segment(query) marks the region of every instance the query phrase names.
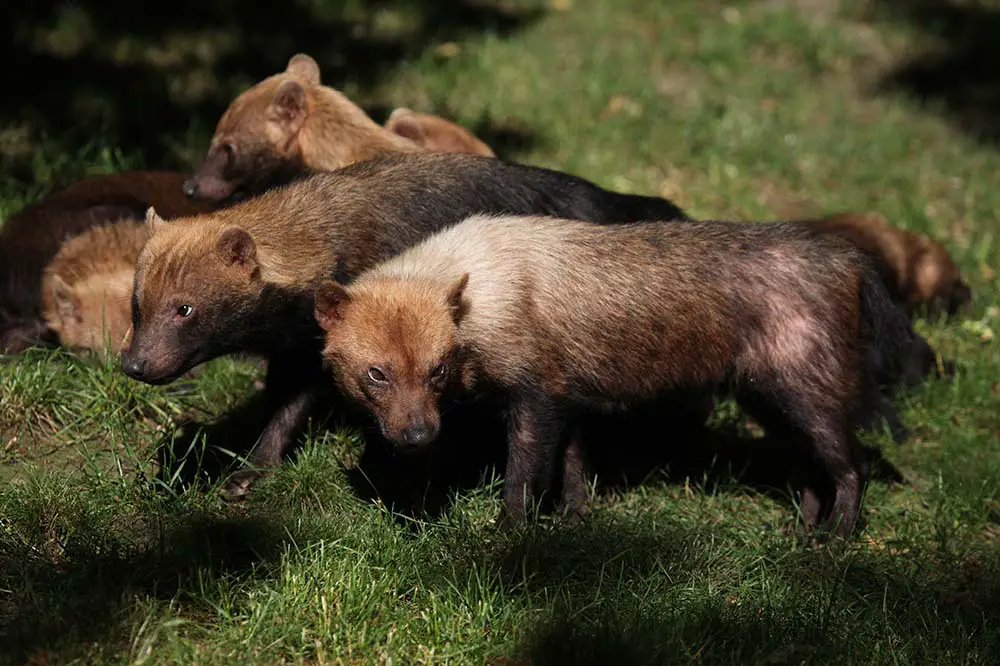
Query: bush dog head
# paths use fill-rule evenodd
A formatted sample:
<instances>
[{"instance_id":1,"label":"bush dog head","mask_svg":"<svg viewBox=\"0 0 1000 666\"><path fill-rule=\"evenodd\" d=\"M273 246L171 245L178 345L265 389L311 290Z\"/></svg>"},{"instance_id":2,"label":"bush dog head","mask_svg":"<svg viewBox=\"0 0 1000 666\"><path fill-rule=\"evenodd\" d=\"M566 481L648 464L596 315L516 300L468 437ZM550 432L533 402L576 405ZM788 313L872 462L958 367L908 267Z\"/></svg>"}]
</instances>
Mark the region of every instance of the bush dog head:
<instances>
[{"instance_id":1,"label":"bush dog head","mask_svg":"<svg viewBox=\"0 0 1000 666\"><path fill-rule=\"evenodd\" d=\"M219 201L258 193L272 186L287 183L309 170L331 170L365 159L383 151L413 152L423 150L411 141L379 126L364 111L335 89L321 85L319 66L312 57L297 53L289 61L285 71L267 78L245 91L234 100L219 121L204 161L183 187L187 196L206 200Z\"/></svg>"},{"instance_id":2,"label":"bush dog head","mask_svg":"<svg viewBox=\"0 0 1000 666\"><path fill-rule=\"evenodd\" d=\"M221 331L244 325L244 318L261 289L256 244L248 232L235 226L192 233L185 227L164 222L151 207L145 219L150 238L139 257L136 267L132 305L132 339L122 358L123 370L131 377L153 384L166 383L174 380L199 363L231 351L223 341L228 338ZM163 246L182 247L182 252L172 252L162 261L152 263L150 259L159 255Z\"/></svg>"},{"instance_id":3,"label":"bush dog head","mask_svg":"<svg viewBox=\"0 0 1000 666\"><path fill-rule=\"evenodd\" d=\"M117 353L127 344L131 331L131 317L130 308L134 277L134 266L138 255L148 238L148 231L142 221L123 220L92 228L67 241L45 269L42 282L42 316L48 327L57 334L60 344L72 349Z\"/></svg>"},{"instance_id":4,"label":"bush dog head","mask_svg":"<svg viewBox=\"0 0 1000 666\"><path fill-rule=\"evenodd\" d=\"M325 282L318 287L315 298L315 315L320 327L326 331L325 355L345 392L371 412L385 437L404 451L429 444L437 438L440 427L439 398L448 386L460 357L456 345L457 326L462 314L462 294L468 281L468 274L463 274L448 285L417 283L398 289L379 291L379 307L373 308L363 296L355 303L350 289L334 281ZM421 317L406 315L413 311L424 313Z\"/></svg>"}]
</instances>

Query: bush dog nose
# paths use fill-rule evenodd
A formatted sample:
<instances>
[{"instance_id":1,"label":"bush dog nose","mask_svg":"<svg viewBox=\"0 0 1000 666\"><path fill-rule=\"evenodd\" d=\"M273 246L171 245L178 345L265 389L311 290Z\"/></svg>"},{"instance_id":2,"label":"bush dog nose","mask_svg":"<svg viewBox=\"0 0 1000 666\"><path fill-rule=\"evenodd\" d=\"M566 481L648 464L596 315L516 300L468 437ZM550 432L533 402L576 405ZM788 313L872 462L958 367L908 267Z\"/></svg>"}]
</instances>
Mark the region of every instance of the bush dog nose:
<instances>
[{"instance_id":1,"label":"bush dog nose","mask_svg":"<svg viewBox=\"0 0 1000 666\"><path fill-rule=\"evenodd\" d=\"M125 374L134 379L140 380L144 379L146 364L145 360L141 360L124 353L122 356L122 367Z\"/></svg>"}]
</instances>

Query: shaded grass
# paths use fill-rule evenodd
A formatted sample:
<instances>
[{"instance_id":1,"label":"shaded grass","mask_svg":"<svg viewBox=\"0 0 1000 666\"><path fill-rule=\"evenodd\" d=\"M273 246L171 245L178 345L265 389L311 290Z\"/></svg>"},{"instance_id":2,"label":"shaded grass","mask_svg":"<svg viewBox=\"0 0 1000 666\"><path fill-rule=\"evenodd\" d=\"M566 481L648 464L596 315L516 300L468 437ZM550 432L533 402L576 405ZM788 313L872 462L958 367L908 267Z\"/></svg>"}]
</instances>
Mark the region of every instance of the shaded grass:
<instances>
[{"instance_id":1,"label":"shaded grass","mask_svg":"<svg viewBox=\"0 0 1000 666\"><path fill-rule=\"evenodd\" d=\"M363 445L356 432L340 426L313 429L296 457L239 506L221 503L210 482L187 488L157 482L158 453L190 419L205 423L248 397L257 371L247 363L220 359L180 386L154 388L125 380L116 366L40 350L0 365L0 656L11 663L121 662L134 663L772 663L991 663L998 646L1000 489L1000 360L990 335L1000 324L997 284L1000 153L949 124L930 103L877 90L880 79L924 44L918 30L899 22L885 23L861 1L674 2L575 0L505 5L546 14L517 31L447 32L408 45L411 57L369 79L327 79L376 110L403 105L446 113L489 136L503 137L515 158L577 173L611 188L671 196L698 217L749 219L852 209L876 209L900 226L932 233L952 251L976 293L966 323L920 320L917 328L961 368L954 382L934 382L898 400L913 439L897 448L883 436L869 439L905 474L906 484L872 483L865 499L864 531L846 548L805 549L780 530L792 520L789 506L740 482L738 470L713 475L653 474L641 486L601 490L591 522L578 530L553 526L546 518L514 534L496 529L500 484L486 469L480 486L455 493L439 514L411 517L362 499L354 475ZM147 145L112 145L123 134L113 130L68 153L64 137L42 138L0 184L0 209L7 215L62 181L90 172L160 165ZM159 138L198 156L216 119L206 112ZM366 30L395 34L420 7L386 3ZM181 449L197 469L204 451Z\"/></svg>"}]
</instances>

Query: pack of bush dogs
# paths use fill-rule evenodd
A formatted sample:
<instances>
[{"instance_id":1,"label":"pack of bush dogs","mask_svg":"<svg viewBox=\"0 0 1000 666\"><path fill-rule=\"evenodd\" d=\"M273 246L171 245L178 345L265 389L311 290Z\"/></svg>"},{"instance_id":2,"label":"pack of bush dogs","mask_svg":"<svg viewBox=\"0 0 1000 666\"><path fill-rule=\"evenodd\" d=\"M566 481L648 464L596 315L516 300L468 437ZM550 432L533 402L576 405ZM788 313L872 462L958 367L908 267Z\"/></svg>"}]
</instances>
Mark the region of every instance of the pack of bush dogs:
<instances>
[{"instance_id":1,"label":"pack of bush dogs","mask_svg":"<svg viewBox=\"0 0 1000 666\"><path fill-rule=\"evenodd\" d=\"M801 535L851 537L868 474L857 431L888 428L897 443L909 435L890 399L895 390L955 372L911 326L918 313L955 315L967 307L972 293L942 244L894 226L877 213L844 213L806 220L754 222L695 220L665 198L612 192L574 175L503 160L468 130L444 118L400 107L381 126L336 89L322 85L317 62L297 53L282 71L239 94L219 121L206 156L193 175L163 171L124 172L85 178L11 215L0 230L0 343L6 355L40 345L118 356L127 377L150 384L168 384L220 355L249 354L265 363L268 421L248 458L223 483L226 498L242 498L260 476L277 467L319 399L332 391L354 406L398 452L425 451L449 425L442 415L453 400L493 400L506 428L502 526L523 524L533 501L549 491L569 524L587 519L589 443L582 419L654 404L659 418L708 418L718 399L730 397L767 432L792 440L805 465L799 505Z\"/></svg>"}]
</instances>

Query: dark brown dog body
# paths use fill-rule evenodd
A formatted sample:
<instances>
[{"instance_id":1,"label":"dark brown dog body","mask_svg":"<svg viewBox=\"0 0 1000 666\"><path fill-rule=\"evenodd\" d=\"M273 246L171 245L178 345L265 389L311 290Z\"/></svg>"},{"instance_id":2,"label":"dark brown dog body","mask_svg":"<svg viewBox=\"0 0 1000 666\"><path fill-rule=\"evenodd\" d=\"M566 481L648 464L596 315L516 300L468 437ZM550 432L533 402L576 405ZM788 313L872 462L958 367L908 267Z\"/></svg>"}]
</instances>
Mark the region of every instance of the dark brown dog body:
<instances>
[{"instance_id":1,"label":"dark brown dog body","mask_svg":"<svg viewBox=\"0 0 1000 666\"><path fill-rule=\"evenodd\" d=\"M348 287L328 281L316 293L316 318L327 333L325 356L344 391L371 409L387 438L405 446L433 442L439 430L439 399L452 386L474 394L497 395L504 401L510 425L505 501L513 521L524 518L526 498L549 487L559 453L564 465L564 501L571 512L582 508L583 466L577 425L582 414L612 411L701 389L732 389L740 403L771 432L802 443L815 461L803 502L807 524L833 523L840 534L848 534L858 515L863 479L854 428L858 415L876 408L877 386L865 357L870 347L895 358L913 335L907 319L890 300L866 257L844 239L816 234L793 224L698 222L600 227L570 220L481 216L451 227L360 276Z\"/></svg>"}]
</instances>

